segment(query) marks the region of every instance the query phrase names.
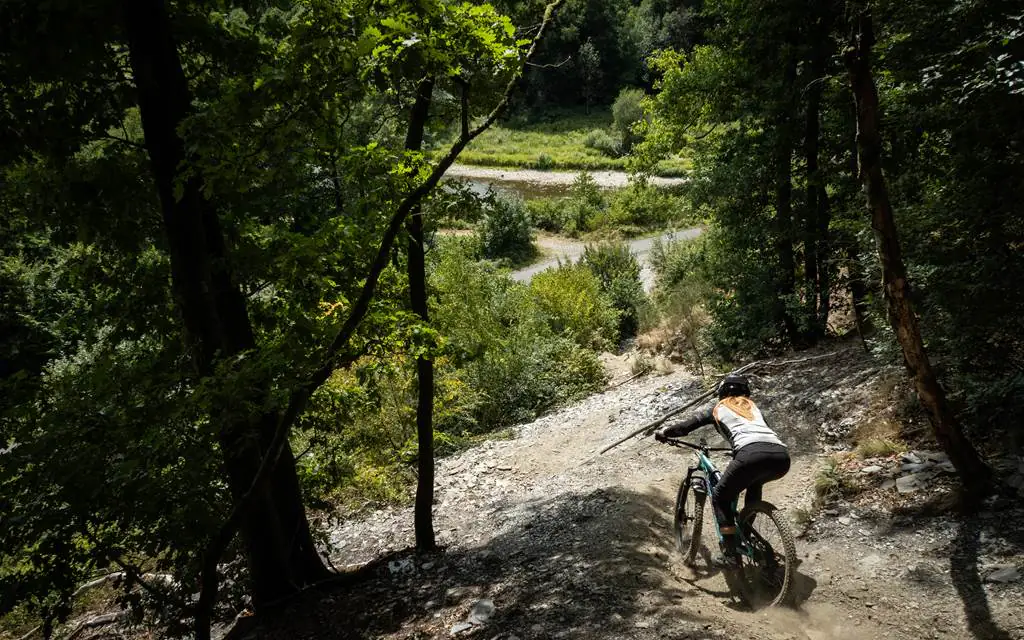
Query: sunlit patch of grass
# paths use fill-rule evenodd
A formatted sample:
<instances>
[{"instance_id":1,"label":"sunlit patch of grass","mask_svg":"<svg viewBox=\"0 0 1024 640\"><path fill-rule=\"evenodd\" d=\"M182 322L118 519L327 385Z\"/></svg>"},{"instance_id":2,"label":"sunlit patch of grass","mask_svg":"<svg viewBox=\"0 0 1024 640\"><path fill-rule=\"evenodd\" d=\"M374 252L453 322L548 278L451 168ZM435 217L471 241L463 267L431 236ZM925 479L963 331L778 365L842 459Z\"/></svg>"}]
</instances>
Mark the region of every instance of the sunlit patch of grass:
<instances>
[{"instance_id":1,"label":"sunlit patch of grass","mask_svg":"<svg viewBox=\"0 0 1024 640\"><path fill-rule=\"evenodd\" d=\"M626 170L628 158L607 156L597 149L587 147L584 142L588 134L595 129L608 129L613 122L609 111L596 111L590 114L567 114L551 121L525 124L509 123L494 126L477 138L460 154L459 163L471 165L553 170ZM657 166L656 173L662 176L680 176L685 174L691 166L688 158L679 156L664 160Z\"/></svg>"},{"instance_id":2,"label":"sunlit patch of grass","mask_svg":"<svg viewBox=\"0 0 1024 640\"><path fill-rule=\"evenodd\" d=\"M813 519L813 512L807 508L798 507L791 510L791 517L793 522L797 528L802 529L807 527Z\"/></svg>"},{"instance_id":3,"label":"sunlit patch of grass","mask_svg":"<svg viewBox=\"0 0 1024 640\"><path fill-rule=\"evenodd\" d=\"M825 501L851 495L858 490L856 483L844 475L837 459L833 457L828 459L825 464L818 472L814 480L814 488L815 494L820 501Z\"/></svg>"},{"instance_id":4,"label":"sunlit patch of grass","mask_svg":"<svg viewBox=\"0 0 1024 640\"><path fill-rule=\"evenodd\" d=\"M862 441L857 444L854 452L861 459L892 456L906 450L906 446L898 441L885 438L871 438Z\"/></svg>"}]
</instances>

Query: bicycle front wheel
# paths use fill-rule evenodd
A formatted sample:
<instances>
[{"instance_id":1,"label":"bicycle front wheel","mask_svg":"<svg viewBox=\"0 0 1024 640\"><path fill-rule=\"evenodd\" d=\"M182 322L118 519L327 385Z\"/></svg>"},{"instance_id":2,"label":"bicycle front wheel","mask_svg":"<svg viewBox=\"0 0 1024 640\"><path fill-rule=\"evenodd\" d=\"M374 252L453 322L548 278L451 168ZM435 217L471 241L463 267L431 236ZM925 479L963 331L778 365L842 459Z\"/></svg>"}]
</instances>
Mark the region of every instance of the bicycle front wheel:
<instances>
[{"instance_id":1,"label":"bicycle front wheel","mask_svg":"<svg viewBox=\"0 0 1024 640\"><path fill-rule=\"evenodd\" d=\"M744 597L752 607L768 607L789 604L797 562L794 537L784 514L773 505L762 501L745 507L739 517L739 523L747 548L743 563Z\"/></svg>"},{"instance_id":2,"label":"bicycle front wheel","mask_svg":"<svg viewBox=\"0 0 1024 640\"><path fill-rule=\"evenodd\" d=\"M706 501L706 494L702 491L694 491L694 476L690 476L682 482L678 490L675 508L674 531L677 548L683 556L685 565L692 566L699 551L701 540L704 505Z\"/></svg>"}]
</instances>

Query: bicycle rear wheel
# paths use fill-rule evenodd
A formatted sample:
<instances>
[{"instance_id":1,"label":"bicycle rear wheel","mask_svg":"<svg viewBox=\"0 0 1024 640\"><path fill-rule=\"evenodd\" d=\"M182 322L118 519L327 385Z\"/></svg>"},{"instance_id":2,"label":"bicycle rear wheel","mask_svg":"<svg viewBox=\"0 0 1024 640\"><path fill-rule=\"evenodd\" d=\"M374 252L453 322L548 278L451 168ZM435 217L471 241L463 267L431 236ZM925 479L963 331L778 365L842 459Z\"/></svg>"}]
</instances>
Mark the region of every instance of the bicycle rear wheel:
<instances>
[{"instance_id":1,"label":"bicycle rear wheel","mask_svg":"<svg viewBox=\"0 0 1024 640\"><path fill-rule=\"evenodd\" d=\"M744 597L753 608L778 606L789 603L797 564L794 536L783 513L772 504L762 501L745 507L739 517L739 525L748 550L743 560Z\"/></svg>"},{"instance_id":2,"label":"bicycle rear wheel","mask_svg":"<svg viewBox=\"0 0 1024 640\"><path fill-rule=\"evenodd\" d=\"M674 531L677 548L683 556L685 565L692 566L700 549L703 519L703 512L706 499L706 493L694 490L693 478L700 482L704 482L698 476L694 475L684 479L680 486L677 495L674 519Z\"/></svg>"}]
</instances>

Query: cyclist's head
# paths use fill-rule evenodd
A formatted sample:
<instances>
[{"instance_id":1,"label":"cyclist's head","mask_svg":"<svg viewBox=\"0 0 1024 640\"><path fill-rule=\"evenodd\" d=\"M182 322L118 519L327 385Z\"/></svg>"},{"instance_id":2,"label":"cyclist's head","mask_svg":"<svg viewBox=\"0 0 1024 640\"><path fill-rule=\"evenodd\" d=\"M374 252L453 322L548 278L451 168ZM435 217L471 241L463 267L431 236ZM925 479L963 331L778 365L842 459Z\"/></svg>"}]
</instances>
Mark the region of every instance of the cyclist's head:
<instances>
[{"instance_id":1,"label":"cyclist's head","mask_svg":"<svg viewBox=\"0 0 1024 640\"><path fill-rule=\"evenodd\" d=\"M731 374L724 377L717 388L719 400L732 396L750 396L751 392L747 377L740 375L735 375Z\"/></svg>"}]
</instances>

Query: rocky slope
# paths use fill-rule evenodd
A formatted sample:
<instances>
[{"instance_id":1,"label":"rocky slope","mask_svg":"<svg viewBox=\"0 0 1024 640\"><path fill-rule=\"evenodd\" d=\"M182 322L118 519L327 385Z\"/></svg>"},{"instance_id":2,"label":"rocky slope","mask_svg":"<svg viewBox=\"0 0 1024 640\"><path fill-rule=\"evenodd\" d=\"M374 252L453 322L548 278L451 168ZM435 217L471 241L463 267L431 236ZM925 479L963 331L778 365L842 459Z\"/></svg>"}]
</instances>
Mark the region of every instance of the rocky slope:
<instances>
[{"instance_id":1,"label":"rocky slope","mask_svg":"<svg viewBox=\"0 0 1024 640\"><path fill-rule=\"evenodd\" d=\"M690 455L639 437L599 456L600 448L701 392L701 382L685 371L634 380L518 428L514 439L490 442L438 463L435 525L445 552L419 556L405 551L413 542L411 510L384 509L335 529L330 536L335 564L352 566L376 560L373 578L350 589L298 603L262 630L262 637L413 638L471 637L498 640L557 638L736 638L759 639L890 638L1024 638L1022 504L1018 501L990 500L972 517L957 516L942 505L955 486L946 458L933 450L886 451L865 459L843 451L878 424L895 425L903 434L927 433L908 405L899 370L875 365L858 348L830 347L840 353L804 363L768 368L754 378L756 392L769 418L791 447L795 461L789 476L766 487L765 498L786 509L800 534L799 608L752 612L733 597L720 574L683 568L670 536L674 492ZM1020 460L999 460L1003 473L1020 480ZM815 484L824 478L835 484L825 501L815 499Z\"/></svg>"}]
</instances>

